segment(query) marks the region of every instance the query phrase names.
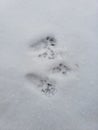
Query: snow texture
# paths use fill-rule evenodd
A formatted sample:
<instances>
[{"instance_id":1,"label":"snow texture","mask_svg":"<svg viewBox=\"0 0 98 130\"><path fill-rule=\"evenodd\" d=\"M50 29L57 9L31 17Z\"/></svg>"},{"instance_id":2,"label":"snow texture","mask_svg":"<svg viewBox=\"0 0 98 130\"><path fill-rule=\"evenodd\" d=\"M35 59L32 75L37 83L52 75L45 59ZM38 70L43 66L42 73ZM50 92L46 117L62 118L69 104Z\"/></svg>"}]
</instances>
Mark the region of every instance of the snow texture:
<instances>
[{"instance_id":1,"label":"snow texture","mask_svg":"<svg viewBox=\"0 0 98 130\"><path fill-rule=\"evenodd\" d=\"M0 0L0 130L98 130L98 59L98 17L98 2L95 0L43 0L40 1L36 0Z\"/></svg>"}]
</instances>

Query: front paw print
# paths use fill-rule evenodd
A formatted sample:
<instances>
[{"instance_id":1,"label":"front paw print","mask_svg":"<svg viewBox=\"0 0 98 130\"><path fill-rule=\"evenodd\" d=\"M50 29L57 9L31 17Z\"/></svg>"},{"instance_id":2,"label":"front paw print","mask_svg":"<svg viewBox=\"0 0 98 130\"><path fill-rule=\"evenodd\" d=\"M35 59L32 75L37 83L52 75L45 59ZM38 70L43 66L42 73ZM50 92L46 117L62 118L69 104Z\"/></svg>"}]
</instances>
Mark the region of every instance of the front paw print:
<instances>
[{"instance_id":1,"label":"front paw print","mask_svg":"<svg viewBox=\"0 0 98 130\"><path fill-rule=\"evenodd\" d=\"M68 73L70 70L71 72L71 68L67 65L63 63L59 63L59 64L53 67L52 67L51 71L52 69L52 73L60 73L64 75Z\"/></svg>"},{"instance_id":2,"label":"front paw print","mask_svg":"<svg viewBox=\"0 0 98 130\"><path fill-rule=\"evenodd\" d=\"M51 59L55 59L56 57L56 53L52 50L48 48L47 51L44 52L39 54L38 57L41 58Z\"/></svg>"}]
</instances>

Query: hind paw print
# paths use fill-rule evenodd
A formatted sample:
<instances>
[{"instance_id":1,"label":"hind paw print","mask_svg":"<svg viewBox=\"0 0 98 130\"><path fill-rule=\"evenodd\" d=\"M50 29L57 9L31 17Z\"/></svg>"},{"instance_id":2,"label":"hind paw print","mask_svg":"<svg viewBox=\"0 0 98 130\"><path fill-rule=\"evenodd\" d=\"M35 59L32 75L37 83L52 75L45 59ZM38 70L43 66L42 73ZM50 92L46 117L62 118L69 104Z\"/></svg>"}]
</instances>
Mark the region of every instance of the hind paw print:
<instances>
[{"instance_id":1,"label":"hind paw print","mask_svg":"<svg viewBox=\"0 0 98 130\"><path fill-rule=\"evenodd\" d=\"M50 96L55 94L56 90L55 84L56 85L55 81L52 81L54 80L47 78L49 77L42 77L39 75L32 73L28 73L30 74L26 74L26 78L35 85L36 88L34 88L39 90L37 91L39 91L43 94L47 96Z\"/></svg>"},{"instance_id":2,"label":"hind paw print","mask_svg":"<svg viewBox=\"0 0 98 130\"><path fill-rule=\"evenodd\" d=\"M54 95L56 91L55 84L52 82L48 80L43 81L45 82L41 81L44 83L41 85L41 92L46 95L48 96L53 95Z\"/></svg>"},{"instance_id":3,"label":"hind paw print","mask_svg":"<svg viewBox=\"0 0 98 130\"><path fill-rule=\"evenodd\" d=\"M49 36L44 37L46 38L42 38L40 39L35 41L35 43L31 44L30 47L31 47L38 50L41 49L49 48L54 47L56 46L57 42L56 38L53 36L47 35Z\"/></svg>"},{"instance_id":4,"label":"hind paw print","mask_svg":"<svg viewBox=\"0 0 98 130\"><path fill-rule=\"evenodd\" d=\"M55 51L55 47L57 43L57 41L55 37L50 35L46 36L46 37L41 39L37 41L36 40L36 44L35 42L31 47L35 49L35 51L32 51L32 54L36 54L35 57L39 58L43 58L51 60L49 59L55 59L57 55Z\"/></svg>"}]
</instances>

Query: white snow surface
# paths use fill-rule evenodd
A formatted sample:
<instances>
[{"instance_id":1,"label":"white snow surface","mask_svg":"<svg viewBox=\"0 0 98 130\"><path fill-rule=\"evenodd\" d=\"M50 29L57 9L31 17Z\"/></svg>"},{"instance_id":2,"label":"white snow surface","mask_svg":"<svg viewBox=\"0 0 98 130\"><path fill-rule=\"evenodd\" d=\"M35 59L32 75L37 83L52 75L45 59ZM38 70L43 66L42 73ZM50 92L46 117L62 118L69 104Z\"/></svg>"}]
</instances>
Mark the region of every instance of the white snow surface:
<instances>
[{"instance_id":1,"label":"white snow surface","mask_svg":"<svg viewBox=\"0 0 98 130\"><path fill-rule=\"evenodd\" d=\"M98 1L96 0L0 0L0 130L98 130ZM56 38L57 46L51 49L55 52L56 57L54 59L50 59L46 57L38 57L38 54L42 53L48 49L43 47L36 48L36 44L49 35ZM56 90L51 96L44 93L42 93L39 78L46 79L54 85ZM59 72L53 72L52 68L58 65L59 62L63 62L71 68L71 70L66 70L70 71L64 75ZM45 89L46 86L42 87ZM32 46L35 45L35 48Z\"/></svg>"}]
</instances>

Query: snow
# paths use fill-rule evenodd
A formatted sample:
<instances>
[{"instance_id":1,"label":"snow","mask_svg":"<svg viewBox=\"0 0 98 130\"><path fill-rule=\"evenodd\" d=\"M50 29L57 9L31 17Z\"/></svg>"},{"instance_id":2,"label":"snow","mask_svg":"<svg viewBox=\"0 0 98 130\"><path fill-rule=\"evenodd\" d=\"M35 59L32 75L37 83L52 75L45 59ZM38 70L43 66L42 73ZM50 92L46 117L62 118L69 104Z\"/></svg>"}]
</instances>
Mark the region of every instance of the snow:
<instances>
[{"instance_id":1,"label":"snow","mask_svg":"<svg viewBox=\"0 0 98 130\"><path fill-rule=\"evenodd\" d=\"M0 0L0 130L98 130L98 59L98 41L97 37L98 31L97 27L98 3L96 0L40 0L42 1L34 0ZM51 37L55 39L55 46L51 46L51 40L46 41L47 37Z\"/></svg>"}]
</instances>

